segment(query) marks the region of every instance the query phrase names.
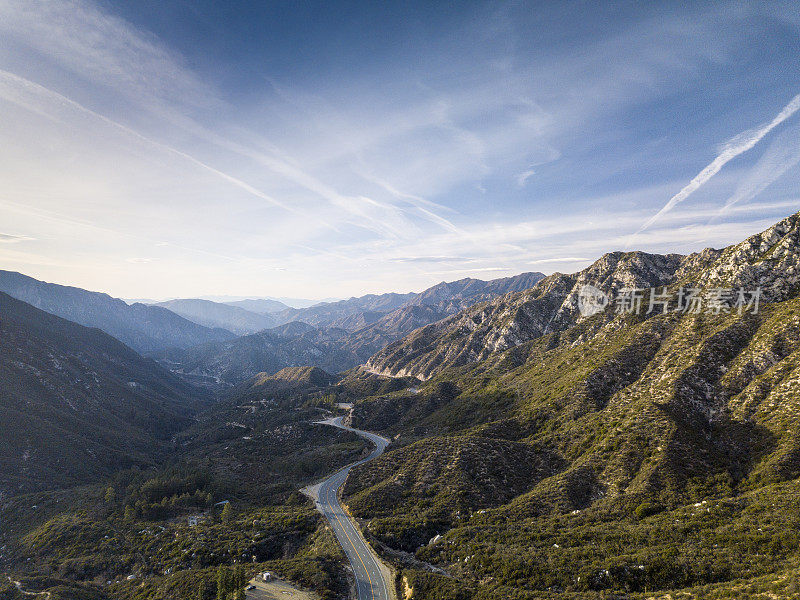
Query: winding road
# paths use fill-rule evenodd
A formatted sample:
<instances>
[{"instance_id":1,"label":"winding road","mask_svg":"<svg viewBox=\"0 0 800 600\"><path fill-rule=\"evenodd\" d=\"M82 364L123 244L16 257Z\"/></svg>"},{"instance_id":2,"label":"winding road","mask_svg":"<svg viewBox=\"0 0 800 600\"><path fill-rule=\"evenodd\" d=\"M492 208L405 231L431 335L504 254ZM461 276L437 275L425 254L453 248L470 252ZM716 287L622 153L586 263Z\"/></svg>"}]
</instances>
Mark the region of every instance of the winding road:
<instances>
[{"instance_id":1,"label":"winding road","mask_svg":"<svg viewBox=\"0 0 800 600\"><path fill-rule=\"evenodd\" d=\"M390 441L378 435L349 427L343 424L343 417L335 417L316 423L337 427L354 433L372 442L376 447L366 458L345 467L318 484L305 489L304 492L314 499L317 508L326 518L331 526L351 565L356 580L356 591L358 600L393 600L395 596L391 592L393 585L389 571L381 562L367 543L353 520L343 509L338 497L338 491L343 485L350 471L354 467L367 462L381 455Z\"/></svg>"}]
</instances>

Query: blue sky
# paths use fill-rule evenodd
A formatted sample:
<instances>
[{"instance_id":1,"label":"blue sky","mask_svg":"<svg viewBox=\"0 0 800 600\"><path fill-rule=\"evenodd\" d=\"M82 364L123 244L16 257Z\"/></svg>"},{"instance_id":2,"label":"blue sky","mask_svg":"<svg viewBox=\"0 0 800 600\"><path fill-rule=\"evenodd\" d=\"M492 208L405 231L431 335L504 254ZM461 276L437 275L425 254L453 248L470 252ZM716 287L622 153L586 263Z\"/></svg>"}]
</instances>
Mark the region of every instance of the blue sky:
<instances>
[{"instance_id":1,"label":"blue sky","mask_svg":"<svg viewBox=\"0 0 800 600\"><path fill-rule=\"evenodd\" d=\"M613 249L684 253L733 243L800 209L800 60L800 16L793 3L654 3L514 2L505 3L237 2L2 0L0 4L0 265L38 277L129 297L170 297L214 294L324 297L422 289L437 282L471 276L487 279L531 270L573 272Z\"/></svg>"}]
</instances>

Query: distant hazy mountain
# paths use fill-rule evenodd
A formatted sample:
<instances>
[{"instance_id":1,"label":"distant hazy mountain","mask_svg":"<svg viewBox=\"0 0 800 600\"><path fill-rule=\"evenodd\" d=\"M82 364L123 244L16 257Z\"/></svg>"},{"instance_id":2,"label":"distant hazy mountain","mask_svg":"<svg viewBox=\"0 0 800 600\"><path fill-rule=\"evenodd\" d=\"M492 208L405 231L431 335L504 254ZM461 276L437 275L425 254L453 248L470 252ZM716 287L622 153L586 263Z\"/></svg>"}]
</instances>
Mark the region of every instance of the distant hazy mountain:
<instances>
[{"instance_id":1,"label":"distant hazy mountain","mask_svg":"<svg viewBox=\"0 0 800 600\"><path fill-rule=\"evenodd\" d=\"M43 282L15 272L0 271L0 291L50 313L89 327L97 327L120 340L139 352L149 353L171 348L185 348L206 342L219 341L234 338L234 333L221 329L211 329L188 320L162 307L136 303L132 305L103 293L92 292L77 288Z\"/></svg>"},{"instance_id":2,"label":"distant hazy mountain","mask_svg":"<svg viewBox=\"0 0 800 600\"><path fill-rule=\"evenodd\" d=\"M163 450L170 435L188 422L191 415L202 406L201 395L152 360L144 358L125 345L98 329L84 327L40 310L0 292L0 424L0 495L87 482L133 464L148 465Z\"/></svg>"},{"instance_id":3,"label":"distant hazy mountain","mask_svg":"<svg viewBox=\"0 0 800 600\"><path fill-rule=\"evenodd\" d=\"M317 366L329 372L339 372L361 362L360 358L346 345L347 331L335 328L317 328L302 322L292 322L279 327L240 337L226 342L205 344L185 350L178 350L165 353L164 358L178 371L193 378L215 379L222 383L235 384L262 372L272 374L286 367Z\"/></svg>"},{"instance_id":4,"label":"distant hazy mountain","mask_svg":"<svg viewBox=\"0 0 800 600\"><path fill-rule=\"evenodd\" d=\"M269 314L260 314L232 304L225 304L199 299L177 299L159 303L156 305L166 308L179 315L198 324L213 328L221 328L239 335L244 335L257 332L275 325L275 320ZM256 302L274 302L268 300ZM274 303L285 307L279 302Z\"/></svg>"},{"instance_id":5,"label":"distant hazy mountain","mask_svg":"<svg viewBox=\"0 0 800 600\"><path fill-rule=\"evenodd\" d=\"M228 384L236 384L261 372L272 374L286 367L307 365L319 367L333 373L345 370L361 364L390 343L419 328L439 320L477 302L495 298L500 295L535 285L544 275L540 273L525 273L517 276L489 281L469 279L439 284L421 293L369 295L333 303L325 303L306 309L284 311L270 315L278 320L291 319L283 325L235 340L207 344L184 351L169 352L163 355L172 367L193 378L217 379Z\"/></svg>"},{"instance_id":6,"label":"distant hazy mountain","mask_svg":"<svg viewBox=\"0 0 800 600\"><path fill-rule=\"evenodd\" d=\"M234 304L245 301L254 300L258 301L263 300L278 302L283 305L279 309L292 308L303 309L322 303L335 302L342 299L330 297L319 299L298 298L281 296L277 297L267 296L224 296L204 295L199 298L227 304ZM257 304L250 307L244 306L242 307L259 312L255 310L258 306Z\"/></svg>"},{"instance_id":7,"label":"distant hazy mountain","mask_svg":"<svg viewBox=\"0 0 800 600\"><path fill-rule=\"evenodd\" d=\"M268 314L290 309L291 307L278 300L263 298L257 299L248 299L237 301L224 302L226 305L239 308L259 314Z\"/></svg>"},{"instance_id":8,"label":"distant hazy mountain","mask_svg":"<svg viewBox=\"0 0 800 600\"><path fill-rule=\"evenodd\" d=\"M305 309L289 309L274 314L278 323L300 321L319 327L335 327L355 331L379 322L384 318L393 321L397 320L397 315L389 317L394 311L412 306L426 306L437 309L430 314L439 318L454 313L480 301L494 298L500 295L533 287L544 275L535 271L515 276L487 281L468 278L453 282L442 282L419 293L398 293L372 294L334 302L321 303ZM385 328L387 323L379 326Z\"/></svg>"},{"instance_id":9,"label":"distant hazy mountain","mask_svg":"<svg viewBox=\"0 0 800 600\"><path fill-rule=\"evenodd\" d=\"M276 320L280 323L295 321L300 321L316 326L345 328L354 330L377 320L382 316L402 306L414 298L416 294L411 293L405 294L388 293L379 295L371 294L334 302L321 303L308 308L300 309L288 309L275 314Z\"/></svg>"}]
</instances>

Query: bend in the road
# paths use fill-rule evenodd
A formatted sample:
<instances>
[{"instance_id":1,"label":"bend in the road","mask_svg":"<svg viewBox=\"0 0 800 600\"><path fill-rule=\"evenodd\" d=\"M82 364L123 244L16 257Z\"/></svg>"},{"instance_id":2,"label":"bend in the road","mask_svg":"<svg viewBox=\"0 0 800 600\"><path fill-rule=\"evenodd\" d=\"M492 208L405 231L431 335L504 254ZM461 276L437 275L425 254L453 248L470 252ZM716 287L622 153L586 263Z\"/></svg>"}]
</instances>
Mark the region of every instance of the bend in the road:
<instances>
[{"instance_id":1,"label":"bend in the road","mask_svg":"<svg viewBox=\"0 0 800 600\"><path fill-rule=\"evenodd\" d=\"M367 462L381 455L390 441L382 436L343 425L343 417L335 417L317 423L350 431L372 442L376 447L367 457L343 468L327 478L308 492L314 498L317 509L325 516L332 528L350 563L356 582L356 591L358 600L392 600L389 590L391 583L387 583L387 578L381 567L380 560L369 546L353 520L344 510L338 498L338 492L345 482L350 470L354 467Z\"/></svg>"}]
</instances>

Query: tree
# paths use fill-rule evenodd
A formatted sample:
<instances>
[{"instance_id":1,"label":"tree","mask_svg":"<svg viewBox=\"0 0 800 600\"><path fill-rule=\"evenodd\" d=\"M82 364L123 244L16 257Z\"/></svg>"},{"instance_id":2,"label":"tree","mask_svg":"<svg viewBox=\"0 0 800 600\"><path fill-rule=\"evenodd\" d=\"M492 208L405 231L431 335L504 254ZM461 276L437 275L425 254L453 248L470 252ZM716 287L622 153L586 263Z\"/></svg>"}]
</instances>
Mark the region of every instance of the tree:
<instances>
[{"instance_id":1,"label":"tree","mask_svg":"<svg viewBox=\"0 0 800 600\"><path fill-rule=\"evenodd\" d=\"M231 577L230 568L220 565L217 571L217 591L216 600L226 600L232 588L231 583Z\"/></svg>"},{"instance_id":2,"label":"tree","mask_svg":"<svg viewBox=\"0 0 800 600\"><path fill-rule=\"evenodd\" d=\"M109 504L114 502L115 498L115 491L113 487L112 486L108 486L105 491L105 495L104 498L106 504Z\"/></svg>"},{"instance_id":3,"label":"tree","mask_svg":"<svg viewBox=\"0 0 800 600\"><path fill-rule=\"evenodd\" d=\"M245 594L244 590L245 584L245 579L244 570L241 565L237 565L234 571L234 576L235 600L245 600Z\"/></svg>"},{"instance_id":4,"label":"tree","mask_svg":"<svg viewBox=\"0 0 800 600\"><path fill-rule=\"evenodd\" d=\"M124 520L129 523L133 521L135 518L136 513L135 512L134 508L129 505L125 507L124 514Z\"/></svg>"},{"instance_id":5,"label":"tree","mask_svg":"<svg viewBox=\"0 0 800 600\"><path fill-rule=\"evenodd\" d=\"M231 520L232 516L232 510L230 502L226 502L222 510L221 516L221 520L223 524L229 524Z\"/></svg>"},{"instance_id":6,"label":"tree","mask_svg":"<svg viewBox=\"0 0 800 600\"><path fill-rule=\"evenodd\" d=\"M207 594L207 585L205 580L201 580L198 589L197 600L206 600Z\"/></svg>"},{"instance_id":7,"label":"tree","mask_svg":"<svg viewBox=\"0 0 800 600\"><path fill-rule=\"evenodd\" d=\"M242 565L237 565L234 570L234 587L237 589L243 589L246 583L245 578L244 569Z\"/></svg>"}]
</instances>

